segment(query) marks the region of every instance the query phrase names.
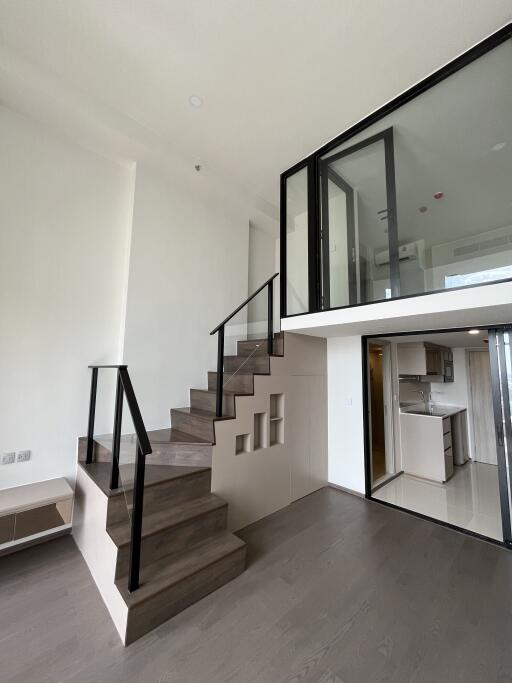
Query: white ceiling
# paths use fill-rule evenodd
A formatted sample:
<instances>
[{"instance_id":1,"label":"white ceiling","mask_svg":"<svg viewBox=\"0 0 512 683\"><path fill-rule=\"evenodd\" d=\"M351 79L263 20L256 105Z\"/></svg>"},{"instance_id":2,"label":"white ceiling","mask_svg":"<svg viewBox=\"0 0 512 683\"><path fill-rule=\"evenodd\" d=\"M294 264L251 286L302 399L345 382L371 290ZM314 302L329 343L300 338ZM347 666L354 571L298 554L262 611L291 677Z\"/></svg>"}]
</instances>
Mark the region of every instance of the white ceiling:
<instances>
[{"instance_id":1,"label":"white ceiling","mask_svg":"<svg viewBox=\"0 0 512 683\"><path fill-rule=\"evenodd\" d=\"M52 117L67 134L85 137L85 125L105 141L109 132L112 153L135 159L144 145L159 148L192 164L201 163L213 172L259 200L271 214L278 205L279 173L349 126L512 19L510 0L415 1L401 0L357 2L347 0L109 0L0 0L0 85L2 102L36 116ZM192 93L204 97L204 107L194 111L187 102Z\"/></svg>"}]
</instances>

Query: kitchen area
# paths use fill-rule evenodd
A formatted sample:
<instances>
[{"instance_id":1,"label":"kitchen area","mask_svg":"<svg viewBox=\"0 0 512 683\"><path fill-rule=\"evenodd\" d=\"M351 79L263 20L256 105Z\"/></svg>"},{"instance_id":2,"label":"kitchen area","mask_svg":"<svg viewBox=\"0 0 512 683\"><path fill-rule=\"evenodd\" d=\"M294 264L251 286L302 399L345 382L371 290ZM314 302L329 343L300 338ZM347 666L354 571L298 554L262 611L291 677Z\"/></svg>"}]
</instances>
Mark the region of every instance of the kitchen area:
<instances>
[{"instance_id":1,"label":"kitchen area","mask_svg":"<svg viewBox=\"0 0 512 683\"><path fill-rule=\"evenodd\" d=\"M496 443L487 334L484 329L394 336L371 339L369 416L372 429L370 440L375 466L384 443L386 471L378 477L372 476L372 497L496 540L502 539ZM383 417L382 430L377 429L381 413ZM379 430L385 436L378 440ZM379 360L382 372L377 372Z\"/></svg>"},{"instance_id":2,"label":"kitchen area","mask_svg":"<svg viewBox=\"0 0 512 683\"><path fill-rule=\"evenodd\" d=\"M464 465L469 458L468 445L468 427L467 406L442 405L433 401L432 384L454 383L453 349L423 341L397 344L398 375L401 389L400 395L410 396L411 388L417 385L423 387L416 390L422 402L410 404L406 401L400 401L400 433L402 456L402 469L409 474L442 483L447 481L454 475L454 465ZM407 392L402 388L408 383Z\"/></svg>"}]
</instances>

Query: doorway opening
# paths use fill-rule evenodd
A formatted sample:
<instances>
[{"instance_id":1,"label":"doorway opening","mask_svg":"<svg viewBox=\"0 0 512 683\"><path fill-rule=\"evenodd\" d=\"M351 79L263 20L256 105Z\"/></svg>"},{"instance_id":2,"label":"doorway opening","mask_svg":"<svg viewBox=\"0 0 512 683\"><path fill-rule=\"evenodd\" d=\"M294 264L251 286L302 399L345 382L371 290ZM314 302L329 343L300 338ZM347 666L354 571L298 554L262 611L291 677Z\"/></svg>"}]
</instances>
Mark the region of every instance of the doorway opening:
<instances>
[{"instance_id":1,"label":"doorway opening","mask_svg":"<svg viewBox=\"0 0 512 683\"><path fill-rule=\"evenodd\" d=\"M511 490L512 426L509 388L512 384L511 326L491 329L481 328L418 332L367 337L363 340L367 377L365 409L367 437L367 497L380 502L496 542L512 546L510 511Z\"/></svg>"},{"instance_id":2,"label":"doorway opening","mask_svg":"<svg viewBox=\"0 0 512 683\"><path fill-rule=\"evenodd\" d=\"M395 473L393 422L393 408L391 343L384 341L374 341L369 344L369 370L368 374L370 402L369 411L371 430L371 470L372 488L379 486Z\"/></svg>"}]
</instances>

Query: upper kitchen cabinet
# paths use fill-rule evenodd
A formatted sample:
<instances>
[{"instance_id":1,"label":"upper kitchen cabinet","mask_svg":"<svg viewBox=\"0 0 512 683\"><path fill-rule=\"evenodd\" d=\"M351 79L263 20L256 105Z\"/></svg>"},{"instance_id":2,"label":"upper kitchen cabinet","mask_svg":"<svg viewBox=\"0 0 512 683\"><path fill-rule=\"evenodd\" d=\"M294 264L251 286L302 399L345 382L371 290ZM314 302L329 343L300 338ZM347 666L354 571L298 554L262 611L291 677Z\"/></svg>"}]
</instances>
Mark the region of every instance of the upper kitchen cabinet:
<instances>
[{"instance_id":1,"label":"upper kitchen cabinet","mask_svg":"<svg viewBox=\"0 0 512 683\"><path fill-rule=\"evenodd\" d=\"M433 346L425 344L426 362L426 374L431 375L438 376L443 374L443 349L440 347Z\"/></svg>"},{"instance_id":2,"label":"upper kitchen cabinet","mask_svg":"<svg viewBox=\"0 0 512 683\"><path fill-rule=\"evenodd\" d=\"M425 345L422 341L417 343L405 343L397 345L397 349L398 371L399 375L416 375L423 376L427 374L427 361Z\"/></svg>"},{"instance_id":3,"label":"upper kitchen cabinet","mask_svg":"<svg viewBox=\"0 0 512 683\"><path fill-rule=\"evenodd\" d=\"M453 358L451 349L433 344L422 342L415 342L411 343L397 344L398 372L400 376L417 376L431 379L440 377L445 381L453 381Z\"/></svg>"}]
</instances>

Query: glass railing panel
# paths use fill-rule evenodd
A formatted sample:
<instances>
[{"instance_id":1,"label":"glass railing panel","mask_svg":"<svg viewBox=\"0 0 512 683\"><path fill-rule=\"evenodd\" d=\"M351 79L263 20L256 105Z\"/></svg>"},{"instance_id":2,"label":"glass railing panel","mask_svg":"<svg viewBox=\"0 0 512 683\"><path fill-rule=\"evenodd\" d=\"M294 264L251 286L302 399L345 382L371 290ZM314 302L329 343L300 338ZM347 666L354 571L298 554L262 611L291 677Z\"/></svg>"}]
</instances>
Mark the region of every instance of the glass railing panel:
<instances>
[{"instance_id":1,"label":"glass railing panel","mask_svg":"<svg viewBox=\"0 0 512 683\"><path fill-rule=\"evenodd\" d=\"M391 297L391 271L388 239L394 207L388 205L388 185L390 181L386 172L386 154L384 137L324 156L320 164L321 222L321 302L324 309L382 300Z\"/></svg>"},{"instance_id":2,"label":"glass railing panel","mask_svg":"<svg viewBox=\"0 0 512 683\"><path fill-rule=\"evenodd\" d=\"M318 261L321 265L318 296L322 308L326 309L512 279L512 199L510 191L512 162L512 42L508 40L469 63L318 158ZM286 287L287 314L307 311L307 173L304 168L288 178L286 204Z\"/></svg>"},{"instance_id":3,"label":"glass railing panel","mask_svg":"<svg viewBox=\"0 0 512 683\"><path fill-rule=\"evenodd\" d=\"M268 289L266 288L258 294L226 324L225 331L224 377L223 385L225 392L242 391L245 380L237 375L249 375L255 372L263 372L268 371ZM229 402L225 401L227 408Z\"/></svg>"},{"instance_id":4,"label":"glass railing panel","mask_svg":"<svg viewBox=\"0 0 512 683\"><path fill-rule=\"evenodd\" d=\"M308 169L305 167L286 179L286 256L287 260L286 283L286 310L288 315L303 313L309 311L308 250Z\"/></svg>"},{"instance_id":5,"label":"glass railing panel","mask_svg":"<svg viewBox=\"0 0 512 683\"><path fill-rule=\"evenodd\" d=\"M117 375L117 371L113 369L99 369L98 372L96 398L96 405L94 427L94 441L102 447L99 450L103 460L109 455L101 449L111 452L112 448L113 427L115 408L115 398Z\"/></svg>"}]
</instances>

